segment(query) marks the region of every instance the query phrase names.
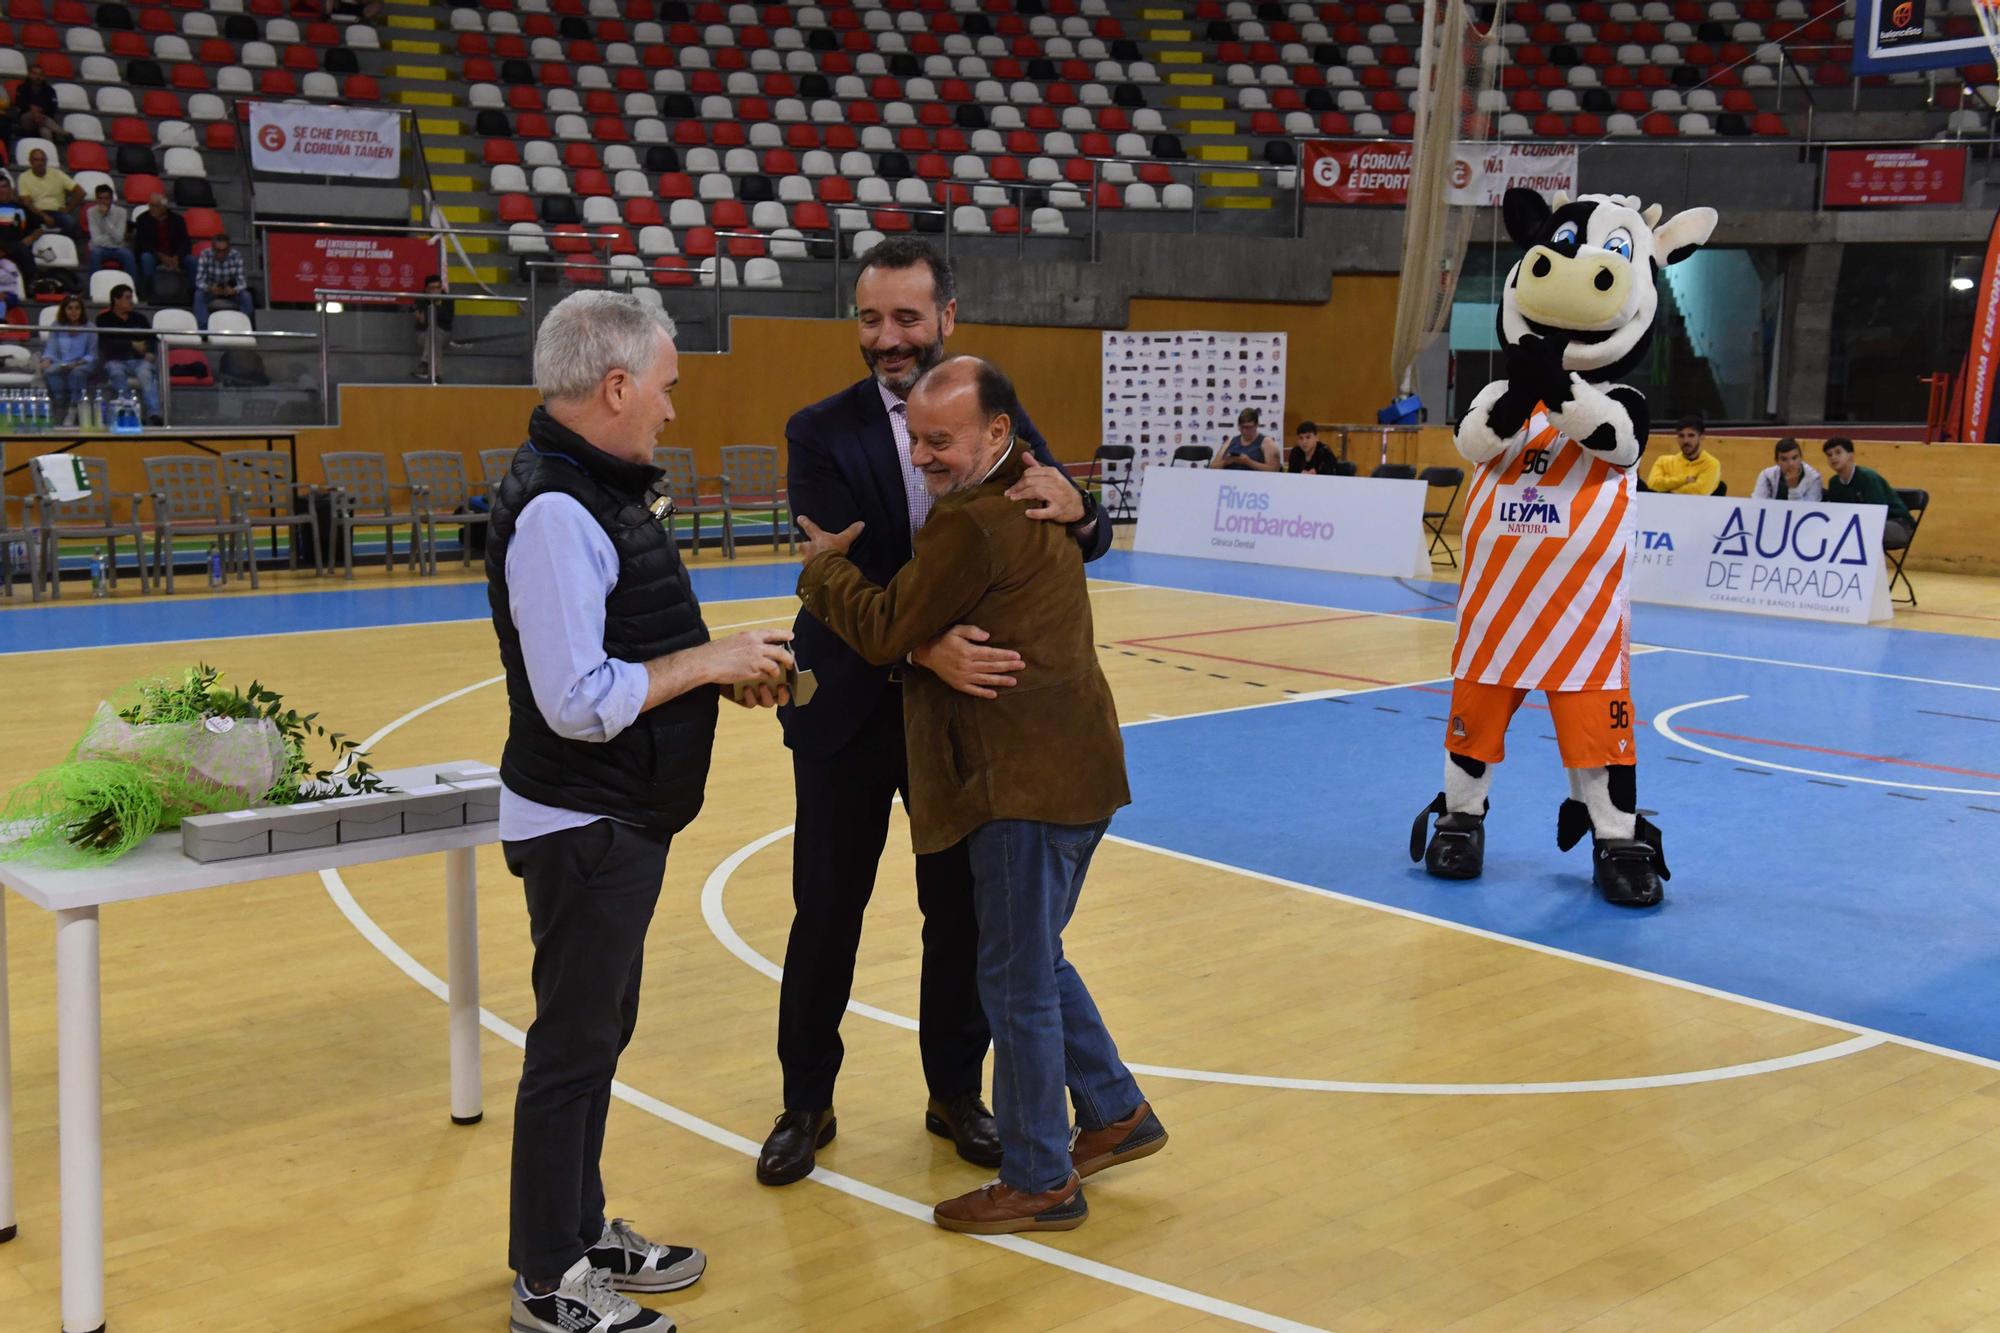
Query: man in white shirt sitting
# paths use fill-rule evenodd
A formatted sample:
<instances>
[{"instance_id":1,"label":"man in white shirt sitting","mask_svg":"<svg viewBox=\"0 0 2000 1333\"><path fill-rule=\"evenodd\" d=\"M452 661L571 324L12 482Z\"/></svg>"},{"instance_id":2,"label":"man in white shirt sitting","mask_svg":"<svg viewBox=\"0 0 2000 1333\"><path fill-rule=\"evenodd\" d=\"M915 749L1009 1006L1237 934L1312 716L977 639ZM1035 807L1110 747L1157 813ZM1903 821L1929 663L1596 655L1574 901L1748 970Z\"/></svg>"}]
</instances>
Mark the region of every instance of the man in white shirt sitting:
<instances>
[{"instance_id":1,"label":"man in white shirt sitting","mask_svg":"<svg viewBox=\"0 0 2000 1333\"><path fill-rule=\"evenodd\" d=\"M1792 437L1783 437L1775 445L1775 464L1763 470L1759 475L1753 491L1753 498L1818 502L1822 499L1822 480L1817 471L1804 461L1800 444Z\"/></svg>"}]
</instances>

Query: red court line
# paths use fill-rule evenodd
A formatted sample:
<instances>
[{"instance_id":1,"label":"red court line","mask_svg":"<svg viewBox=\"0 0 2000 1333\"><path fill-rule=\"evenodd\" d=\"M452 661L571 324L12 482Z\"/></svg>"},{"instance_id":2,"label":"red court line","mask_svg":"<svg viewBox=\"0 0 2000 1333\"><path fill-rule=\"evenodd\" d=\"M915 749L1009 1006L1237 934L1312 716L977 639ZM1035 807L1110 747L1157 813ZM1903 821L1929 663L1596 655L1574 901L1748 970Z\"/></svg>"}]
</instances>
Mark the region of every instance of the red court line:
<instances>
[{"instance_id":1,"label":"red court line","mask_svg":"<svg viewBox=\"0 0 2000 1333\"><path fill-rule=\"evenodd\" d=\"M1690 734L1754 744L1882 763L1956 775L2000 780L2000 773L1930 763L1896 757L1849 751L1803 743L1764 738L1692 727L1683 726L1676 729Z\"/></svg>"},{"instance_id":2,"label":"red court line","mask_svg":"<svg viewBox=\"0 0 2000 1333\"><path fill-rule=\"evenodd\" d=\"M1161 651L1238 665L1291 673L1305 674L1332 679L1359 682L1376 686L1392 686L1399 682L1304 667L1208 653L1182 648L1162 648ZM1149 645L1143 640L1122 641L1121 647L1144 647Z\"/></svg>"},{"instance_id":3,"label":"red court line","mask_svg":"<svg viewBox=\"0 0 2000 1333\"><path fill-rule=\"evenodd\" d=\"M1406 615L1439 608L1434 604L1423 607L1389 612L1375 612L1369 611L1346 613L1330 616L1261 624L1216 628L1170 634L1149 636L1145 638L1121 641L1121 646L1147 646L1164 641L1321 624L1372 618L1385 615Z\"/></svg>"}]
</instances>

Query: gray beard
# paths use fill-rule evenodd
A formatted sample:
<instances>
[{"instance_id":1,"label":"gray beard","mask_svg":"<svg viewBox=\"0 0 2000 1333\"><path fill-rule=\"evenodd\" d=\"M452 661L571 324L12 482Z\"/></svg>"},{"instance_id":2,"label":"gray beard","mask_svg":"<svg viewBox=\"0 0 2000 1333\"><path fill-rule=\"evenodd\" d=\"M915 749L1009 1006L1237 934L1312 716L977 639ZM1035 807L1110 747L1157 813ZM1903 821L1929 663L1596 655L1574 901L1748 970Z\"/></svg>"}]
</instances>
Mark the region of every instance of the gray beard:
<instances>
[{"instance_id":1,"label":"gray beard","mask_svg":"<svg viewBox=\"0 0 2000 1333\"><path fill-rule=\"evenodd\" d=\"M881 385L899 397L906 397L922 374L942 361L944 348L943 338L939 338L930 345L915 349L911 368L903 374L892 378L877 370L877 354L864 349L862 354L866 365Z\"/></svg>"}]
</instances>

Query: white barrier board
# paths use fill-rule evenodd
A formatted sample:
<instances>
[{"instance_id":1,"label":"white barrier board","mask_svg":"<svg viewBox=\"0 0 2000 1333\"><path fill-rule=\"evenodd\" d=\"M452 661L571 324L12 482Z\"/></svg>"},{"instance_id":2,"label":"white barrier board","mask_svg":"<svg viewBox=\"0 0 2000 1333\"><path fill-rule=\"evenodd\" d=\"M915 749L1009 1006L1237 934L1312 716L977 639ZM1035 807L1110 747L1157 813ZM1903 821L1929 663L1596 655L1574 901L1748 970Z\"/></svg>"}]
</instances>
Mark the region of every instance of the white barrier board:
<instances>
[{"instance_id":1,"label":"white barrier board","mask_svg":"<svg viewBox=\"0 0 2000 1333\"><path fill-rule=\"evenodd\" d=\"M1883 506L1812 503L1725 497L1671 495L1647 492L1637 496L1632 596L1636 601L1859 624L1892 618L1882 538L1886 510Z\"/></svg>"},{"instance_id":2,"label":"white barrier board","mask_svg":"<svg viewBox=\"0 0 2000 1333\"><path fill-rule=\"evenodd\" d=\"M1422 519L1428 488L1422 481L1333 477L1200 468L1156 467L1148 470L1145 503L1141 508L1134 549L1144 552L1387 576L1430 577L1431 569Z\"/></svg>"}]
</instances>

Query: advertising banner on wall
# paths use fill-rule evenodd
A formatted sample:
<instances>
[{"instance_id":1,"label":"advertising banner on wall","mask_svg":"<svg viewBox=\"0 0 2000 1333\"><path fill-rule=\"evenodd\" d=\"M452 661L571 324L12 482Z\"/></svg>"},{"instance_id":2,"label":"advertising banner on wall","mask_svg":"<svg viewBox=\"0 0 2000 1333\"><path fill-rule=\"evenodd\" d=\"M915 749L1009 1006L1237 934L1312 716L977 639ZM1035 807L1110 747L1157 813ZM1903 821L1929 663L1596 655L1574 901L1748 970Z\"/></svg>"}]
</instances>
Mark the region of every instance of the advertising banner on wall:
<instances>
[{"instance_id":1,"label":"advertising banner on wall","mask_svg":"<svg viewBox=\"0 0 2000 1333\"><path fill-rule=\"evenodd\" d=\"M1317 204L1402 206L1406 204L1412 151L1410 142L1357 143L1329 141L1307 141L1302 145L1306 203Z\"/></svg>"},{"instance_id":2,"label":"advertising banner on wall","mask_svg":"<svg viewBox=\"0 0 2000 1333\"><path fill-rule=\"evenodd\" d=\"M291 233L268 232L268 300L278 303L313 303L316 288L393 292L421 292L424 278L439 275L438 247L422 236ZM366 303L367 297L339 297L347 303Z\"/></svg>"},{"instance_id":3,"label":"advertising banner on wall","mask_svg":"<svg viewBox=\"0 0 2000 1333\"><path fill-rule=\"evenodd\" d=\"M1632 597L1637 601L1858 624L1890 619L1891 609L1881 540L1887 509L1878 505L1812 504L1784 501L1650 494L1637 494Z\"/></svg>"},{"instance_id":4,"label":"advertising banner on wall","mask_svg":"<svg viewBox=\"0 0 2000 1333\"><path fill-rule=\"evenodd\" d=\"M1237 431L1238 415L1246 408L1259 412L1263 430L1282 446L1288 442L1285 427L1287 334L1205 330L1159 332L1106 331L1102 336L1102 444L1131 447L1136 453L1131 475L1120 489L1136 504L1140 498L1147 468L1167 464L1176 448L1196 445L1220 451Z\"/></svg>"},{"instance_id":5,"label":"advertising banner on wall","mask_svg":"<svg viewBox=\"0 0 2000 1333\"><path fill-rule=\"evenodd\" d=\"M1534 189L1546 197L1561 192L1573 198L1578 194L1578 149L1576 144L1541 144L1521 142L1461 143L1455 146L1446 200L1451 206L1497 206L1509 188Z\"/></svg>"},{"instance_id":6,"label":"advertising banner on wall","mask_svg":"<svg viewBox=\"0 0 2000 1333\"><path fill-rule=\"evenodd\" d=\"M1827 206L1876 206L1962 203L1968 154L1964 147L1929 147L1834 149L1826 150L1823 174L1823 203Z\"/></svg>"},{"instance_id":7,"label":"advertising banner on wall","mask_svg":"<svg viewBox=\"0 0 2000 1333\"><path fill-rule=\"evenodd\" d=\"M1429 487L1421 481L1155 467L1148 481L1134 546L1138 551L1311 569L1405 577L1428 577L1430 573L1422 515Z\"/></svg>"},{"instance_id":8,"label":"advertising banner on wall","mask_svg":"<svg viewBox=\"0 0 2000 1333\"><path fill-rule=\"evenodd\" d=\"M1574 144L1466 143L1454 145L1447 200L1453 206L1491 206L1499 204L1507 189L1518 186L1535 189L1548 196L1560 191L1574 197L1578 192L1578 148ZM1408 142L1358 143L1335 141L1308 141L1303 144L1307 204L1404 206L1407 200L1412 149Z\"/></svg>"},{"instance_id":9,"label":"advertising banner on wall","mask_svg":"<svg viewBox=\"0 0 2000 1333\"><path fill-rule=\"evenodd\" d=\"M1955 439L1968 443L1989 443L1996 376L2000 371L2000 211L1992 222L1975 304L1969 345L1954 392L1957 414Z\"/></svg>"},{"instance_id":10,"label":"advertising banner on wall","mask_svg":"<svg viewBox=\"0 0 2000 1333\"><path fill-rule=\"evenodd\" d=\"M393 180L401 175L401 117L389 111L289 102L254 102L250 104L251 163L255 171Z\"/></svg>"}]
</instances>

